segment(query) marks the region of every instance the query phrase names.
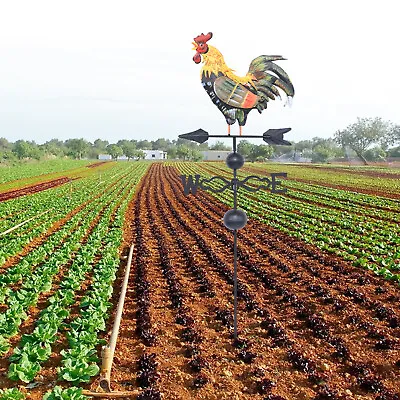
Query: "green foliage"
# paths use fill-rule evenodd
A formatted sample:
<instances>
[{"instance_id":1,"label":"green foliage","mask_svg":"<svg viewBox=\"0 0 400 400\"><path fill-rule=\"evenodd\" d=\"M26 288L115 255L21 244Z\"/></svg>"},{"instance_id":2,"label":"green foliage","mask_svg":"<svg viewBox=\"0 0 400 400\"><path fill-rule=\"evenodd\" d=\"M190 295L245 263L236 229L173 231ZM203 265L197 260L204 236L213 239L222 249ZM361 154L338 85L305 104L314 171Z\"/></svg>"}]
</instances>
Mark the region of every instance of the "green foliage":
<instances>
[{"instance_id":1,"label":"green foliage","mask_svg":"<svg viewBox=\"0 0 400 400\"><path fill-rule=\"evenodd\" d=\"M336 157L343 155L343 152L332 139L313 138L312 143L311 151L312 157L312 162L319 163L325 163Z\"/></svg>"},{"instance_id":2,"label":"green foliage","mask_svg":"<svg viewBox=\"0 0 400 400\"><path fill-rule=\"evenodd\" d=\"M246 140L239 142L237 147L237 151L244 156L245 159L251 162L260 161L264 161L272 156L273 152L273 148L268 145L256 145L251 143Z\"/></svg>"},{"instance_id":3,"label":"green foliage","mask_svg":"<svg viewBox=\"0 0 400 400\"><path fill-rule=\"evenodd\" d=\"M64 157L67 151L63 141L56 139L50 139L52 140L46 142L42 145L40 147L44 153L44 154L57 157Z\"/></svg>"},{"instance_id":4,"label":"green foliage","mask_svg":"<svg viewBox=\"0 0 400 400\"><path fill-rule=\"evenodd\" d=\"M393 139L397 134L397 130L390 121L384 121L380 118L358 118L356 123L351 124L343 130L338 130L335 134L335 141L343 147L343 148L348 147L354 151L362 160L364 164L368 164L365 155L366 150L373 144L380 144L385 147L395 139Z\"/></svg>"},{"instance_id":5,"label":"green foliage","mask_svg":"<svg viewBox=\"0 0 400 400\"><path fill-rule=\"evenodd\" d=\"M400 146L393 148L389 150L387 156L390 157L399 157L400 159Z\"/></svg>"},{"instance_id":6,"label":"green foliage","mask_svg":"<svg viewBox=\"0 0 400 400\"><path fill-rule=\"evenodd\" d=\"M65 360L63 360L63 368L59 368L59 378L71 382L79 383L82 382L89 382L92 377L97 375L100 370L97 364L92 363L90 364L84 360L77 358L68 358Z\"/></svg>"},{"instance_id":7,"label":"green foliage","mask_svg":"<svg viewBox=\"0 0 400 400\"><path fill-rule=\"evenodd\" d=\"M112 159L117 159L118 157L123 155L123 151L121 147L115 144L111 144L106 147L107 154L111 154Z\"/></svg>"},{"instance_id":8,"label":"green foliage","mask_svg":"<svg viewBox=\"0 0 400 400\"><path fill-rule=\"evenodd\" d=\"M65 142L65 146L66 146L68 150L67 149L68 154L74 158L78 159L82 159L88 152L90 148L90 143L84 139L82 138L80 139L70 139Z\"/></svg>"},{"instance_id":9,"label":"green foliage","mask_svg":"<svg viewBox=\"0 0 400 400\"><path fill-rule=\"evenodd\" d=\"M282 180L282 185L288 189L285 196L260 191L250 198L246 193L239 191L238 202L248 215L301 240L314 245L325 251L332 253L356 265L370 270L386 279L400 281L399 247L400 243L399 204L397 200L358 193L356 189L365 187L385 190L386 186L394 193L398 193L400 184L393 179L378 179L362 174L366 170L376 169L362 167L359 175L352 169L350 174L334 168L330 172L328 168L321 169L286 165L285 169L288 174L288 180ZM205 169L201 164L193 165L182 163L181 172L185 174L200 174L207 177L222 173L221 169L226 171L226 177L231 176L231 172L227 167L215 164L216 171L209 170L214 167L210 162ZM227 192L213 194L221 201L228 205L233 206L232 193ZM324 187L325 182L332 184L345 184L354 190L342 190ZM269 163L267 169L274 172L281 171L281 167ZM222 183L214 181L211 185L215 188L220 188ZM297 178L310 180L310 184L298 182ZM247 173L239 171L239 178L243 178ZM265 166L260 166L260 173L265 172Z\"/></svg>"},{"instance_id":10,"label":"green foliage","mask_svg":"<svg viewBox=\"0 0 400 400\"><path fill-rule=\"evenodd\" d=\"M364 156L367 161L373 161L371 162L378 161L385 161L386 157L386 153L380 146L376 146L372 148L367 150L366 151L364 155Z\"/></svg>"},{"instance_id":11,"label":"green foliage","mask_svg":"<svg viewBox=\"0 0 400 400\"><path fill-rule=\"evenodd\" d=\"M10 348L10 344L8 340L2 336L0 336L0 357L4 356L9 350Z\"/></svg>"},{"instance_id":12,"label":"green foliage","mask_svg":"<svg viewBox=\"0 0 400 400\"><path fill-rule=\"evenodd\" d=\"M90 398L82 394L82 388L73 387L71 388L64 389L60 386L56 386L51 392L47 392L43 397L43 400L86 400Z\"/></svg>"},{"instance_id":13,"label":"green foliage","mask_svg":"<svg viewBox=\"0 0 400 400\"><path fill-rule=\"evenodd\" d=\"M24 353L18 363L14 363L10 364L10 367L7 375L9 379L16 381L20 380L24 382L28 383L33 380L36 375L41 369L39 361L31 361L28 355Z\"/></svg>"},{"instance_id":14,"label":"green foliage","mask_svg":"<svg viewBox=\"0 0 400 400\"><path fill-rule=\"evenodd\" d=\"M71 347L62 353L63 358L60 373L62 379L75 382L87 382L99 372L97 352L97 346L105 343L98 338L99 331L104 330L110 306L113 284L119 264L119 255L118 251L122 238L121 228L125 210L130 200L135 186L148 167L147 162L133 164L115 164L110 168L105 170L103 178L113 178L116 185L104 190L93 175L82 179L81 186L70 198L48 194L47 203L39 202L40 207L54 206L57 198L57 210L53 218L58 219L57 211L63 215L89 197L93 200L69 220L41 246L33 250L23 259L0 276L0 295L7 308L0 316L1 346L8 352L7 338L17 335L22 322L27 318L26 311L37 303L40 294L51 289L53 280L62 266L68 264L68 271L52 296L49 297L47 307L43 309L35 323L35 329L30 334L24 334L9 360L8 378L12 380L27 382L34 380L42 365L51 356L53 344L59 336L59 331L65 329L71 306L76 300L76 295L87 275L92 269L97 255L102 255L105 259L100 268L106 274L100 278L102 286L98 283L92 288L102 290L92 294L88 291L82 301L82 316L70 321L66 334ZM91 233L87 237L89 227L101 211L101 216ZM15 238L11 241L6 237L0 239L0 244L15 243ZM17 211L21 208L21 201L11 201ZM120 172L126 173L127 178L123 181L119 179ZM29 204L31 209L36 205L32 195ZM62 187L55 189L56 193L70 190ZM16 289L12 288L12 284L24 280ZM7 214L14 212L13 208L7 208ZM87 236L84 245L81 241ZM94 193L101 194L93 198ZM116 218L110 222L112 216ZM41 193L36 196L45 196Z\"/></svg>"},{"instance_id":15,"label":"green foliage","mask_svg":"<svg viewBox=\"0 0 400 400\"><path fill-rule=\"evenodd\" d=\"M12 388L8 389L0 389L0 400L22 400L26 398L25 394L20 392L17 388Z\"/></svg>"},{"instance_id":16,"label":"green foliage","mask_svg":"<svg viewBox=\"0 0 400 400\"><path fill-rule=\"evenodd\" d=\"M227 151L231 151L232 148L231 147L226 145L224 142L220 141L216 141L216 143L210 146L209 147L210 150L216 150Z\"/></svg>"},{"instance_id":17,"label":"green foliage","mask_svg":"<svg viewBox=\"0 0 400 400\"><path fill-rule=\"evenodd\" d=\"M19 159L27 158L40 159L42 153L38 146L37 146L35 142L28 142L24 140L19 140L14 144L13 149L13 151Z\"/></svg>"}]
</instances>

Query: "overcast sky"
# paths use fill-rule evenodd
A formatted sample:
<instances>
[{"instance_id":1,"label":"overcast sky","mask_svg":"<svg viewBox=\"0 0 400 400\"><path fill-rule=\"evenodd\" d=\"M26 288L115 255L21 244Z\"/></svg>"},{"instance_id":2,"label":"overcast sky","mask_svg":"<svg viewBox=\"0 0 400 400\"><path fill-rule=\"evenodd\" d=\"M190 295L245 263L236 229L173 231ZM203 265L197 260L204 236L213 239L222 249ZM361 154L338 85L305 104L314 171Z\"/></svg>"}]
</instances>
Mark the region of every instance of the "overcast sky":
<instances>
[{"instance_id":1,"label":"overcast sky","mask_svg":"<svg viewBox=\"0 0 400 400\"><path fill-rule=\"evenodd\" d=\"M280 54L288 59L278 62L290 76L296 91L291 108L284 106L284 101L275 101L261 114L253 110L243 131L248 134L261 134L269 128L293 127L285 138L296 141L317 136L326 137L356 121L357 117L378 117L400 124L400 106L398 98L400 90L400 4L397 0L273 1L187 1L51 0L5 0L0 2L0 136L9 140L28 139L41 143L52 138L64 139L82 136L90 141L100 138L114 142L122 138L155 140L160 137L176 139L179 134L202 128L212 134L223 134L227 131L224 117L212 103L201 86L199 72L201 67L193 62L192 39L200 33L213 32L214 36L209 43L221 50L227 64L240 75L246 75L251 59L263 54ZM238 132L237 123L231 131Z\"/></svg>"}]
</instances>

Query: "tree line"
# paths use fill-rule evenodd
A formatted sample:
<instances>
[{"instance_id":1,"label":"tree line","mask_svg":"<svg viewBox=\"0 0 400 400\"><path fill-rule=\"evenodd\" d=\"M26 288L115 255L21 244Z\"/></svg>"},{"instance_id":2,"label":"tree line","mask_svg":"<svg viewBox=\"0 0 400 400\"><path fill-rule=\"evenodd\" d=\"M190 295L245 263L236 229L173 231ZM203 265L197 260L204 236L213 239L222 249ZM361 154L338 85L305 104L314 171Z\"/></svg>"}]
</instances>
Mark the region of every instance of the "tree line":
<instances>
[{"instance_id":1,"label":"tree line","mask_svg":"<svg viewBox=\"0 0 400 400\"><path fill-rule=\"evenodd\" d=\"M400 126L378 118L358 118L356 122L341 130L336 131L333 138L323 138L315 137L311 140L295 141L292 146L280 146L256 145L245 140L239 142L238 151L249 161L258 161L280 157L286 160L298 161L302 159L307 159L313 162L323 163L340 158L359 157L366 165L368 161L382 161L389 157L400 157ZM106 140L98 139L92 143L82 138L63 141L58 139L53 139L41 144L37 144L33 141L17 140L14 144L4 138L0 138L0 162L7 163L24 159L35 159L69 157L77 159L87 158L96 160L100 154L109 154L114 160L119 156L125 155L129 159L139 160L145 157L143 150L156 150L167 151L169 159L175 159L197 161L203 159L201 151L208 150L232 150L219 140L210 147L207 143L199 144L182 139L172 140L161 138L153 141L145 140L120 140L115 143L110 143Z\"/></svg>"}]
</instances>

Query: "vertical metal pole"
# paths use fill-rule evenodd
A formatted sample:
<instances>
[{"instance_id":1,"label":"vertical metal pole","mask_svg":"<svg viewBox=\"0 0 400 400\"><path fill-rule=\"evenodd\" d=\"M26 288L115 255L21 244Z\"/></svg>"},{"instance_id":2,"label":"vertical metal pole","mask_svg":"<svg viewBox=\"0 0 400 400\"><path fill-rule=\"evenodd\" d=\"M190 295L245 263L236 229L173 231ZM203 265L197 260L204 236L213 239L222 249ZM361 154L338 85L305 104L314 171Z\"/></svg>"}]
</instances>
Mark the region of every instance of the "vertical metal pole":
<instances>
[{"instance_id":1,"label":"vertical metal pole","mask_svg":"<svg viewBox=\"0 0 400 400\"><path fill-rule=\"evenodd\" d=\"M234 236L234 340L237 340L237 232L236 228L233 232ZM234 181L233 190L234 210L238 209L237 208L237 169L233 169L233 175ZM237 149L236 142L236 137L233 137L233 151L235 154Z\"/></svg>"},{"instance_id":2,"label":"vertical metal pole","mask_svg":"<svg viewBox=\"0 0 400 400\"><path fill-rule=\"evenodd\" d=\"M234 340L237 340L237 230L235 229L233 233L234 233Z\"/></svg>"}]
</instances>

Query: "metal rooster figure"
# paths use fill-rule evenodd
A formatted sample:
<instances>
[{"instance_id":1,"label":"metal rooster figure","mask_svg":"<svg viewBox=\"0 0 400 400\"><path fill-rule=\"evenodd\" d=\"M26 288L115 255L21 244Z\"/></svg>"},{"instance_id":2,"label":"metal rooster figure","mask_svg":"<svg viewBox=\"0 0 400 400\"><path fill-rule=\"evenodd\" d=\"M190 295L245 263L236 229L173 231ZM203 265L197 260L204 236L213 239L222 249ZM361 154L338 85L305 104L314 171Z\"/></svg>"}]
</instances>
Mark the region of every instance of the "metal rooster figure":
<instances>
[{"instance_id":1,"label":"metal rooster figure","mask_svg":"<svg viewBox=\"0 0 400 400\"><path fill-rule=\"evenodd\" d=\"M215 48L206 43L213 37L211 32L206 35L202 34L196 37L193 43L196 53L192 60L197 64L203 61L204 65L201 70L201 80L204 88L213 102L223 114L228 125L228 134L232 139L232 151L226 159L226 165L233 170L233 179L228 179L223 176L216 176L209 178L203 178L199 175L191 176L182 175L181 179L185 195L195 194L198 189L219 193L228 190L233 190L233 209L227 211L224 216L224 224L228 229L233 231L234 244L233 248L234 274L234 340L238 339L237 320L238 305L237 256L237 231L245 227L247 220L246 212L238 208L238 189L253 192L264 189L269 190L274 193L283 193L287 188L277 189L281 182L276 180L277 176L286 177L286 173L271 174L271 178L254 176L248 176L241 181L238 177L237 172L244 164L244 157L237 152L237 138L261 138L265 142L271 145L290 145L290 142L283 139L283 135L291 130L291 128L270 129L258 136L242 135L242 127L246 124L247 116L252 109L257 109L260 113L266 108L269 101L280 97L279 88L283 91L289 99L294 96L294 88L288 76L284 70L272 61L285 59L280 56L259 56L251 62L248 73L243 77L238 76L225 64L222 54ZM192 132L180 135L178 137L200 143L204 143L210 138L226 138L226 135L211 135L202 128ZM240 128L240 136L236 135L230 136L230 128L237 120Z\"/></svg>"},{"instance_id":2,"label":"metal rooster figure","mask_svg":"<svg viewBox=\"0 0 400 400\"><path fill-rule=\"evenodd\" d=\"M196 53L193 59L196 64L203 62L204 64L201 70L201 83L213 102L223 114L228 125L228 135L230 135L230 126L238 121L240 129L240 135L242 135L242 128L245 124L250 110L257 109L260 114L266 108L269 101L280 97L279 88L285 93L289 101L294 95L294 88L287 73L279 66L272 61L285 60L282 56L269 56L263 55L256 58L251 62L248 72L244 77L237 76L232 69L227 66L221 53L214 47L206 43L214 36L210 31L207 35L201 34L195 38L193 43Z\"/></svg>"}]
</instances>

